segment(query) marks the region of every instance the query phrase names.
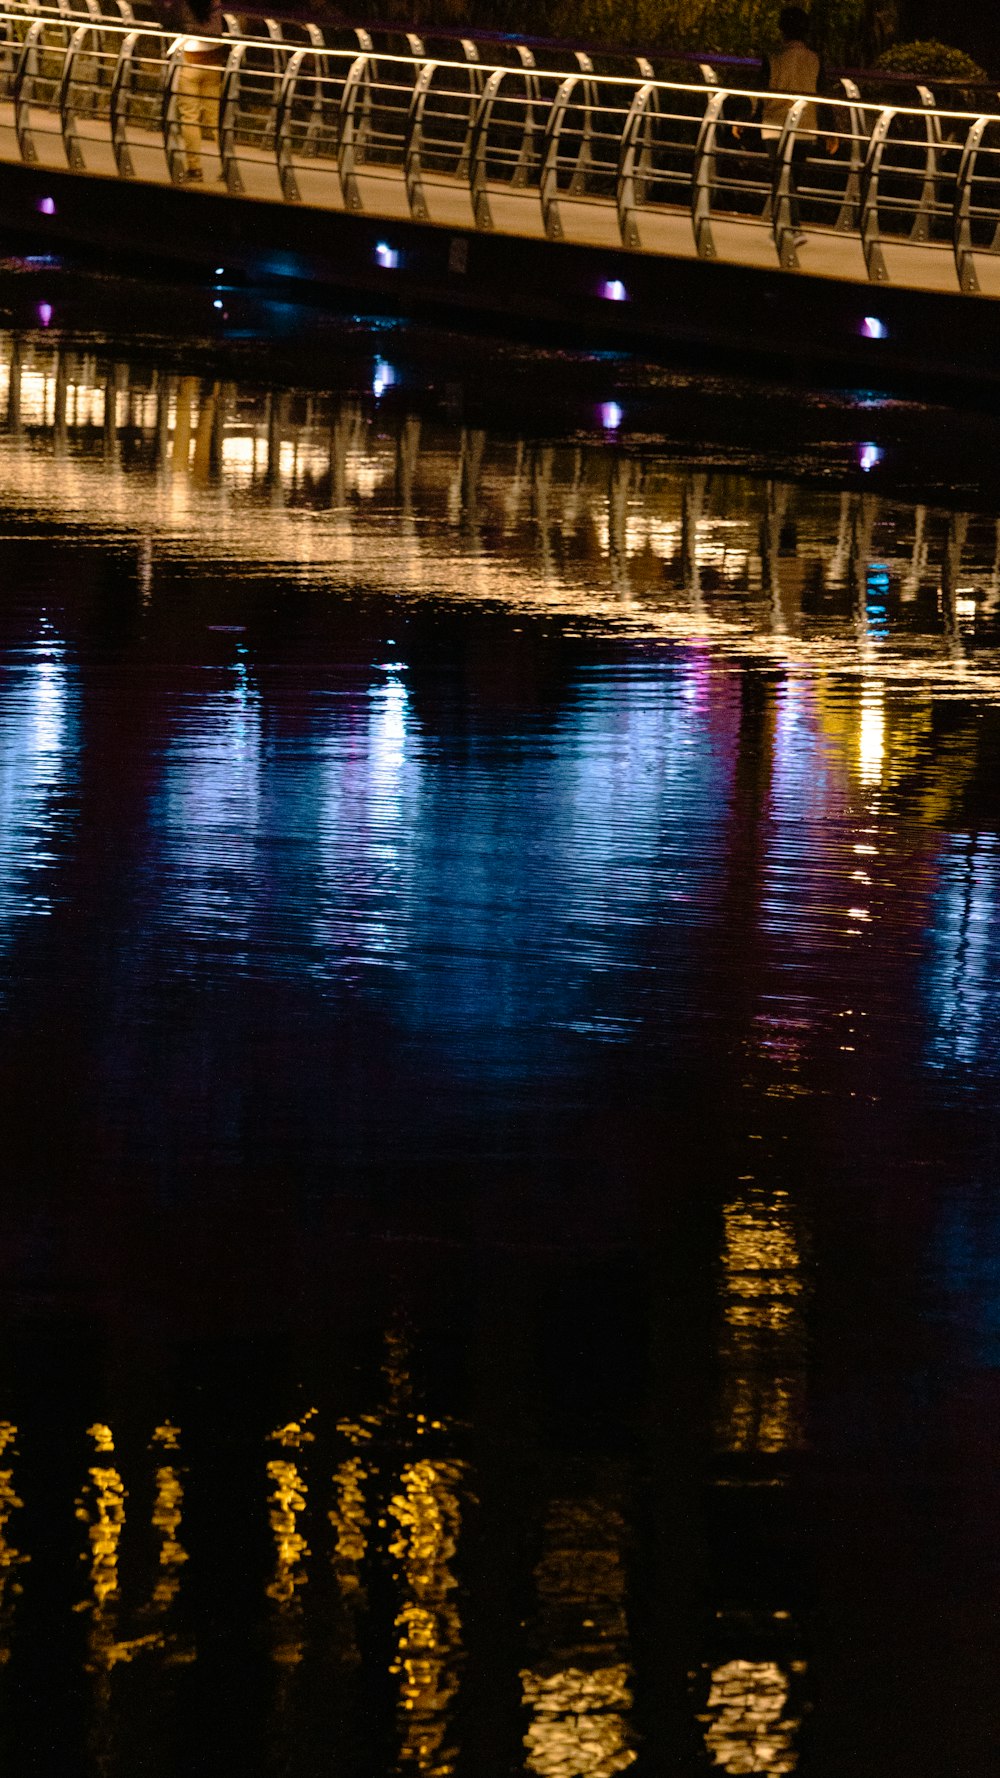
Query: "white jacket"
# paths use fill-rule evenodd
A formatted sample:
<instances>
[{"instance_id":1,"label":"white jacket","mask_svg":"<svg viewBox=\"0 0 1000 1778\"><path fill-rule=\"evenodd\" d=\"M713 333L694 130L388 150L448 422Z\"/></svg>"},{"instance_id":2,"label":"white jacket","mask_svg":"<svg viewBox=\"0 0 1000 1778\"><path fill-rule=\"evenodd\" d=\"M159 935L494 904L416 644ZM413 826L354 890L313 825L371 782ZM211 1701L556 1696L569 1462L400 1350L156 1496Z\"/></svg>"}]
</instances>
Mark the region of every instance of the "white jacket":
<instances>
[{"instance_id":1,"label":"white jacket","mask_svg":"<svg viewBox=\"0 0 1000 1778\"><path fill-rule=\"evenodd\" d=\"M769 58L769 87L772 92L798 95L813 94L817 92L821 64L819 56L804 43L796 40L786 43ZM769 98L764 101L761 114L762 128L768 132L780 131L792 102L788 99ZM817 126L816 106L808 106L802 118L801 127L806 130L815 130Z\"/></svg>"}]
</instances>

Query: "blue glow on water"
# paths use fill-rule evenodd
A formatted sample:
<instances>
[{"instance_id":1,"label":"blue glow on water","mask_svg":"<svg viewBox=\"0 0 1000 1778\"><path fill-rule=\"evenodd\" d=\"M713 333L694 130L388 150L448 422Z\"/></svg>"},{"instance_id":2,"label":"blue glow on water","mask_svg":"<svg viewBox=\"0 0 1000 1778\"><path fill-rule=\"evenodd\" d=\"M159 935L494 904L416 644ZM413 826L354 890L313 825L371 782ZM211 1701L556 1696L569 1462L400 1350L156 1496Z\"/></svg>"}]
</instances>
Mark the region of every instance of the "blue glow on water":
<instances>
[{"instance_id":1,"label":"blue glow on water","mask_svg":"<svg viewBox=\"0 0 1000 1778\"><path fill-rule=\"evenodd\" d=\"M933 1067L1000 1074L1000 837L994 832L949 836L941 856L931 920L928 927L925 989L930 1017L928 1059Z\"/></svg>"},{"instance_id":2,"label":"blue glow on water","mask_svg":"<svg viewBox=\"0 0 1000 1778\"><path fill-rule=\"evenodd\" d=\"M6 941L12 925L21 918L50 914L54 904L54 869L74 823L69 798L77 775L79 741L76 678L67 664L62 643L48 631L32 649L9 663L2 674L0 705L0 942Z\"/></svg>"}]
</instances>

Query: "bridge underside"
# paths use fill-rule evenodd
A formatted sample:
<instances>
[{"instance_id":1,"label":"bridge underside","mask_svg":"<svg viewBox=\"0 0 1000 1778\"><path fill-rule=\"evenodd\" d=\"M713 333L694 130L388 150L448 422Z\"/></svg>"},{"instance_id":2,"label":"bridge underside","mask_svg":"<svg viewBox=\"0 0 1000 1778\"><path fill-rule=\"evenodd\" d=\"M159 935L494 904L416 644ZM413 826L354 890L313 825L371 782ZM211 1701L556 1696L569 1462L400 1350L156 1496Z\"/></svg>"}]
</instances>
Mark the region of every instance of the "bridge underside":
<instances>
[{"instance_id":1,"label":"bridge underside","mask_svg":"<svg viewBox=\"0 0 1000 1778\"><path fill-rule=\"evenodd\" d=\"M479 322L547 336L557 343L657 350L696 349L808 377L841 375L879 387L903 383L925 391L930 380L959 379L985 389L1000 381L1000 306L935 293L869 288L831 278L811 279L782 272L630 253L618 248L549 242L260 202L240 202L227 195L91 178L7 164L0 169L0 225L9 251L29 249L83 253L95 265L157 277L205 277L207 324L219 266L231 277L319 303L358 299L380 311L438 314L459 324Z\"/></svg>"}]
</instances>

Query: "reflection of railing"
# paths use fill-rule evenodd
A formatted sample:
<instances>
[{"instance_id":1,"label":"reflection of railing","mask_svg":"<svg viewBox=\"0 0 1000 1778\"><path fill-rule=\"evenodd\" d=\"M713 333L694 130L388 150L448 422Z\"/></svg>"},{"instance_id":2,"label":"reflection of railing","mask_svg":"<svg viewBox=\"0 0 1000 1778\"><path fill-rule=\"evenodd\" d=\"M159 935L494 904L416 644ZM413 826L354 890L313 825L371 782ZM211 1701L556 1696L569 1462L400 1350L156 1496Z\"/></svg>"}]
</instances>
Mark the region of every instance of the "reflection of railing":
<instances>
[{"instance_id":1,"label":"reflection of railing","mask_svg":"<svg viewBox=\"0 0 1000 1778\"><path fill-rule=\"evenodd\" d=\"M542 587L550 604L622 622L625 599L637 624L688 634L694 610L700 633L748 648L747 613L752 609L755 646L782 654L843 646L843 662L885 671L897 646L904 676L950 674L958 656L979 687L1000 688L993 646L1000 603L1000 535L995 518L933 511L877 492L863 477L875 446L843 446L838 490L832 446L823 444L824 490L793 490L780 451L765 475L756 449L753 474L715 478L670 456L637 458L609 443L601 407L593 412L593 443L584 443L578 415L564 447L408 413L404 400L383 401L396 382L395 368L378 355L365 366L368 394L248 390L236 384L97 360L53 341L0 336L0 415L7 503L57 504L77 521L152 539L182 522L206 554L238 548L245 560L299 560L303 508L323 518L310 532L311 562L337 562L351 533L362 537L392 514L395 582L415 592L449 586L468 596L470 559L481 595L537 609ZM839 602L840 640L809 608L819 586ZM47 474L50 450L61 460L56 485ZM921 634L919 664L906 642ZM900 608L887 617L886 588Z\"/></svg>"},{"instance_id":2,"label":"reflection of railing","mask_svg":"<svg viewBox=\"0 0 1000 1778\"><path fill-rule=\"evenodd\" d=\"M711 84L675 84L654 79L647 63L628 76L599 74L582 54L569 71L538 67L531 52L517 45L508 65L483 62L471 41L454 60L430 55L415 37L403 53L377 48L363 31L348 45L325 44L319 27L283 27L269 20L262 36L228 38L221 86L218 141L203 140L204 171L231 194L468 229L823 274L878 284L1000 295L1000 116L940 111L927 92L920 108L867 103L849 80L831 99L791 98L780 130L762 131L755 118L757 95ZM181 39L127 15L131 0L118 0L118 18L0 12L0 159L152 183L181 182L186 170L182 117L184 64ZM627 301L625 284L613 277L603 293ZM399 263L392 248L381 263Z\"/></svg>"}]
</instances>

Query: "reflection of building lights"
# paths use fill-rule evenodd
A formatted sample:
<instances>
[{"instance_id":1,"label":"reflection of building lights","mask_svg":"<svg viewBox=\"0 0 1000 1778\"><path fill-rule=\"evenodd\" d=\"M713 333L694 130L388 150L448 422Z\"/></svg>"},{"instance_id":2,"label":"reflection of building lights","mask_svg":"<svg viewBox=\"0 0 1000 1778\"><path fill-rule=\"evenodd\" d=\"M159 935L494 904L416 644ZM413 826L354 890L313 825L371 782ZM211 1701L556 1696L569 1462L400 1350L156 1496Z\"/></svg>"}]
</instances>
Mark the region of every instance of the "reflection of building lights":
<instances>
[{"instance_id":1,"label":"reflection of building lights","mask_svg":"<svg viewBox=\"0 0 1000 1778\"><path fill-rule=\"evenodd\" d=\"M859 771L862 782L867 785L878 785L881 781L885 747L885 718L883 693L881 688L868 688L863 696L859 730Z\"/></svg>"},{"instance_id":2,"label":"reflection of building lights","mask_svg":"<svg viewBox=\"0 0 1000 1778\"><path fill-rule=\"evenodd\" d=\"M532 1720L525 1736L527 1768L539 1778L569 1778L569 1774L587 1774L587 1778L612 1778L636 1762L637 1754L628 1744L631 1705L630 1670L625 1663L595 1668L569 1667L549 1675L524 1670L521 1675L524 1705L532 1710Z\"/></svg>"},{"instance_id":3,"label":"reflection of building lights","mask_svg":"<svg viewBox=\"0 0 1000 1778\"><path fill-rule=\"evenodd\" d=\"M858 458L860 467L864 473L868 473L882 461L882 451L875 443L867 442L859 446Z\"/></svg>"},{"instance_id":4,"label":"reflection of building lights","mask_svg":"<svg viewBox=\"0 0 1000 1778\"><path fill-rule=\"evenodd\" d=\"M620 428L623 417L623 410L617 402L608 402L601 405L598 411L602 427L607 431L614 431Z\"/></svg>"},{"instance_id":5,"label":"reflection of building lights","mask_svg":"<svg viewBox=\"0 0 1000 1778\"><path fill-rule=\"evenodd\" d=\"M976 618L977 606L977 596L975 587L956 588L955 597L955 612L958 619L965 621L972 621Z\"/></svg>"},{"instance_id":6,"label":"reflection of building lights","mask_svg":"<svg viewBox=\"0 0 1000 1778\"><path fill-rule=\"evenodd\" d=\"M710 1692L705 1715L705 1744L715 1766L732 1775L754 1773L791 1774L799 1764L795 1741L799 1720L787 1714L790 1684L788 1673L775 1662L734 1659L712 1671Z\"/></svg>"}]
</instances>

